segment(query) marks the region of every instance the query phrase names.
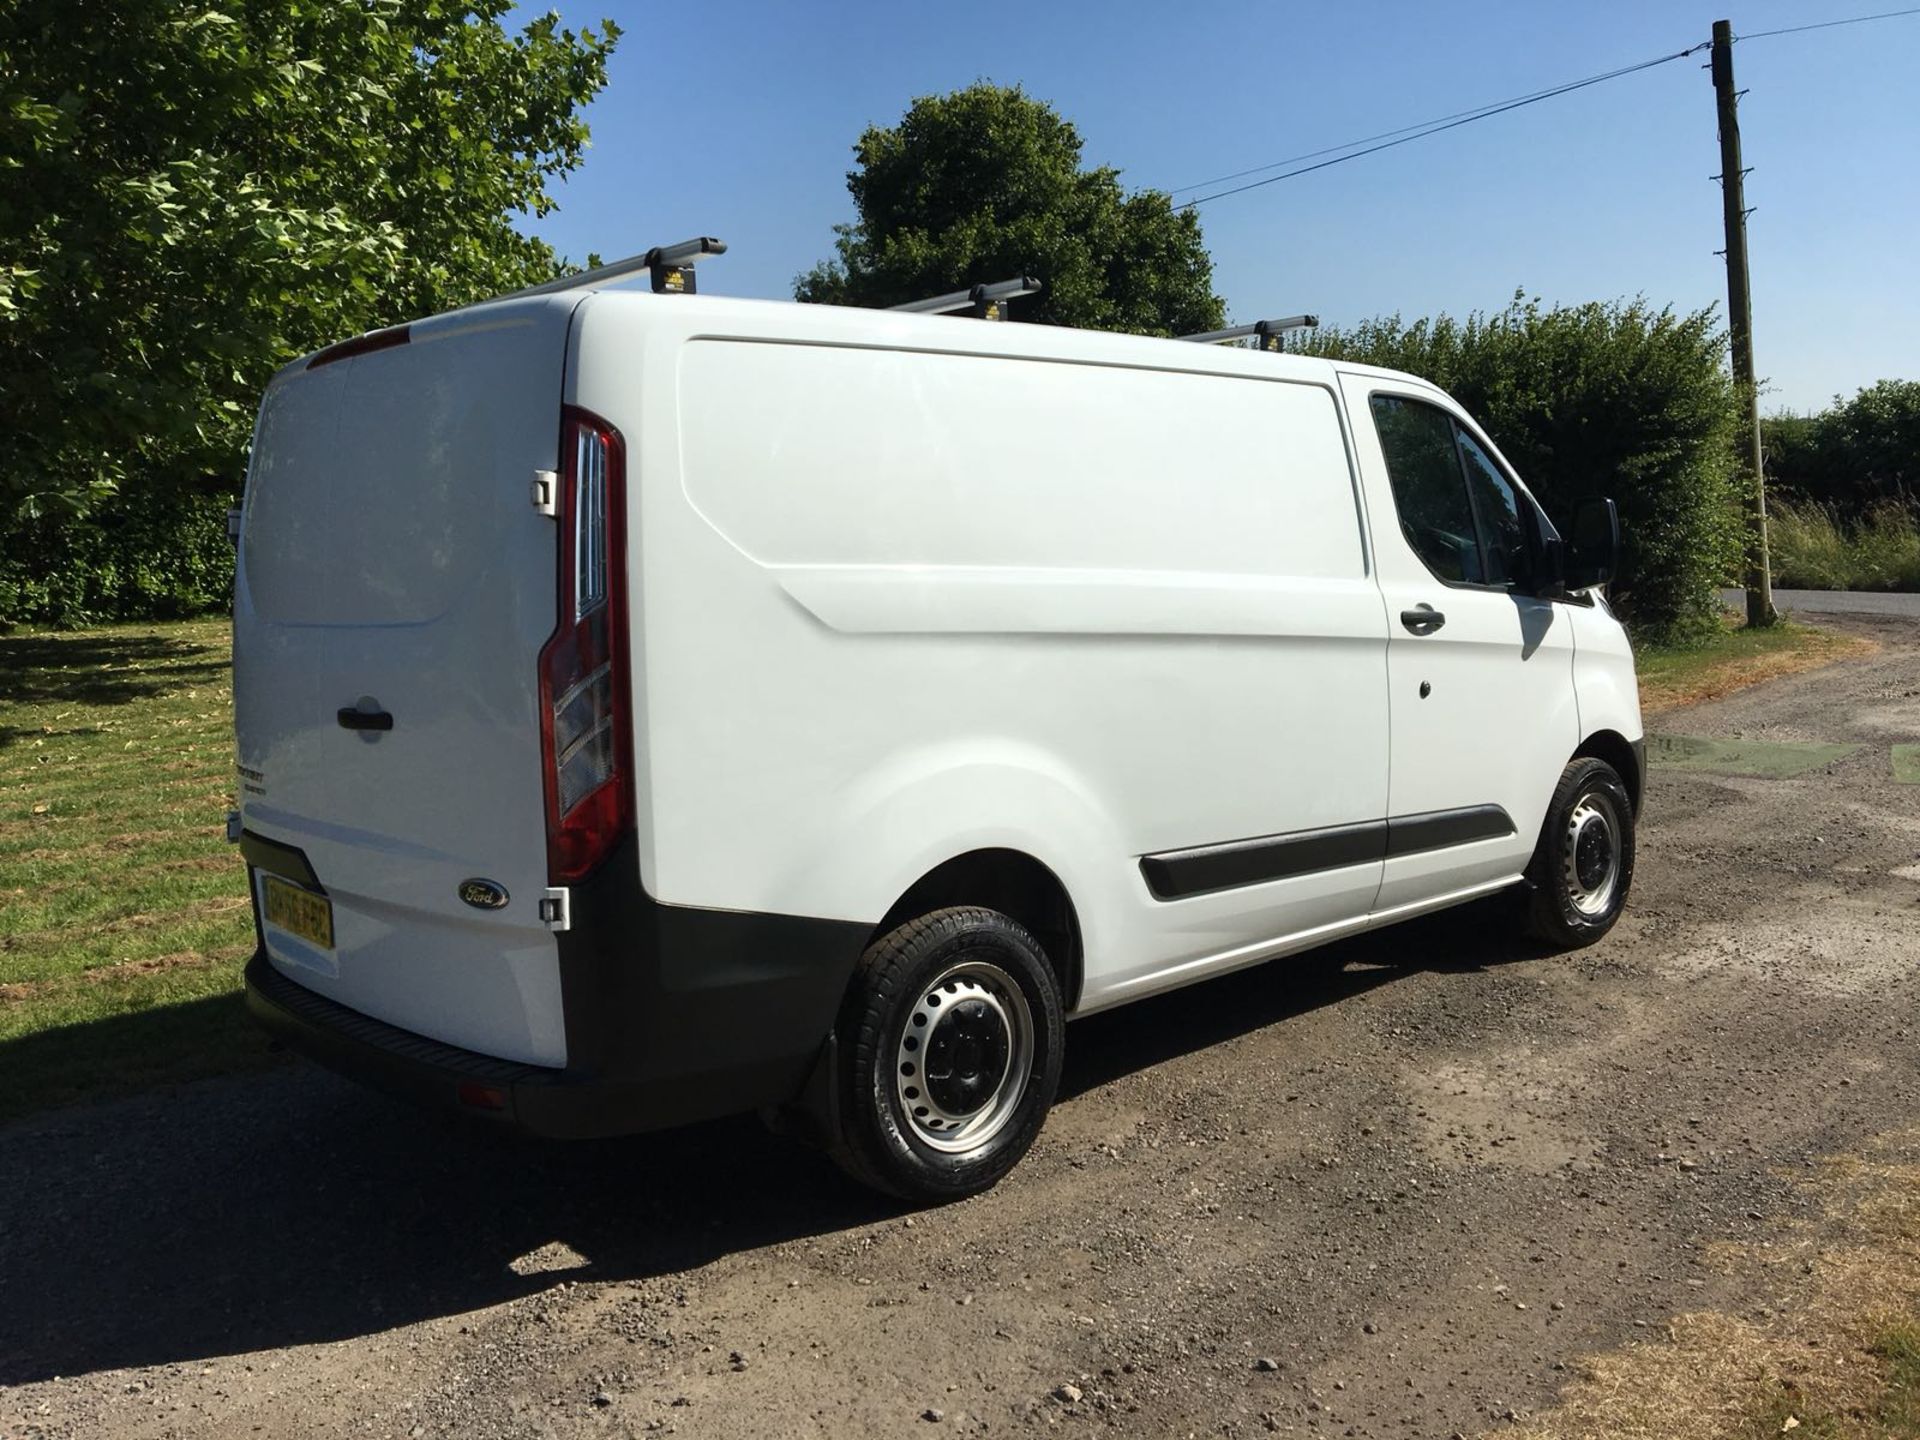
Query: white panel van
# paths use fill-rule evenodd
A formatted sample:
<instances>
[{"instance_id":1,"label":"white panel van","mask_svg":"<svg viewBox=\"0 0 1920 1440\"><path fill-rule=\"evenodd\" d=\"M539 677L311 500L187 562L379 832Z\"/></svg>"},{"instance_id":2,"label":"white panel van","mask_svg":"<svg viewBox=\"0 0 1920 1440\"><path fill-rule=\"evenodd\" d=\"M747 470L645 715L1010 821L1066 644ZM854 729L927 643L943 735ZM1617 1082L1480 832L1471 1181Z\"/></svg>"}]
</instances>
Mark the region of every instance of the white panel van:
<instances>
[{"instance_id":1,"label":"white panel van","mask_svg":"<svg viewBox=\"0 0 1920 1440\"><path fill-rule=\"evenodd\" d=\"M1587 506L1564 542L1487 435L1447 395L1414 376L1300 357L1067 329L591 287L509 299L348 341L286 367L263 397L244 502L234 614L240 829L260 939L246 976L252 1013L294 1047L385 1087L551 1136L598 1136L757 1108L813 1136L863 1181L921 1200L971 1193L998 1181L1030 1146L1057 1088L1066 1020L1448 905L1513 890L1515 917L1556 948L1589 944L1613 926L1630 887L1645 752L1630 648L1601 594L1619 544L1610 504Z\"/></svg>"}]
</instances>

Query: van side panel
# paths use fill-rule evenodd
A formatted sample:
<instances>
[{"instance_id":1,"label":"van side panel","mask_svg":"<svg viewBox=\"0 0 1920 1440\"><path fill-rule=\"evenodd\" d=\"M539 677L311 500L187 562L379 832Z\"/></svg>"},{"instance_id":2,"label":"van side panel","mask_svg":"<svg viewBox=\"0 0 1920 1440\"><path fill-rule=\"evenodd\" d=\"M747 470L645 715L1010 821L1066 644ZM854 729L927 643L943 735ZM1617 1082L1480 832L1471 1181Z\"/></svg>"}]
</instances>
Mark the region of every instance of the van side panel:
<instances>
[{"instance_id":1,"label":"van side panel","mask_svg":"<svg viewBox=\"0 0 1920 1440\"><path fill-rule=\"evenodd\" d=\"M1083 1010L1284 949L1288 938L1361 922L1381 874L1374 859L1168 900L1149 892L1141 856L1382 818L1386 812L1385 616L1365 561L1364 537L1335 400L1328 385L884 345L786 344L771 323L729 337L712 312L601 296L581 312L576 399L625 429L640 496L635 652L644 716L640 749L641 860L647 892L666 903L873 921L923 872L970 848L1017 848L1049 865L1072 894L1086 947ZM954 325L956 338L985 347L1002 328Z\"/></svg>"},{"instance_id":2,"label":"van side panel","mask_svg":"<svg viewBox=\"0 0 1920 1440\"><path fill-rule=\"evenodd\" d=\"M714 527L760 565L1039 568L1047 572L1354 579L1365 577L1361 536L1332 393L1317 386L1033 359L823 346L799 347L695 338L679 360L684 493Z\"/></svg>"}]
</instances>

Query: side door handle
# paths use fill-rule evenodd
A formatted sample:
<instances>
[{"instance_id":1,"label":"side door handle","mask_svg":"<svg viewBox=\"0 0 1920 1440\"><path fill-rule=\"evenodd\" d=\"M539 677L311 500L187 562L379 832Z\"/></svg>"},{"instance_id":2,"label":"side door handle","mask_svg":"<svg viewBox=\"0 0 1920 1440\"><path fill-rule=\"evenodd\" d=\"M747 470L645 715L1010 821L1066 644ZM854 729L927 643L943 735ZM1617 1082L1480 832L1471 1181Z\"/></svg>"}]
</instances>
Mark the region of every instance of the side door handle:
<instances>
[{"instance_id":1,"label":"side door handle","mask_svg":"<svg viewBox=\"0 0 1920 1440\"><path fill-rule=\"evenodd\" d=\"M392 731L394 724L393 716L384 710L364 711L356 707L342 707L336 712L337 723L343 728L358 731Z\"/></svg>"},{"instance_id":2,"label":"side door handle","mask_svg":"<svg viewBox=\"0 0 1920 1440\"><path fill-rule=\"evenodd\" d=\"M1401 624L1414 635L1429 635L1439 630L1445 623L1446 616L1425 603L1415 608L1403 610L1400 615Z\"/></svg>"}]
</instances>

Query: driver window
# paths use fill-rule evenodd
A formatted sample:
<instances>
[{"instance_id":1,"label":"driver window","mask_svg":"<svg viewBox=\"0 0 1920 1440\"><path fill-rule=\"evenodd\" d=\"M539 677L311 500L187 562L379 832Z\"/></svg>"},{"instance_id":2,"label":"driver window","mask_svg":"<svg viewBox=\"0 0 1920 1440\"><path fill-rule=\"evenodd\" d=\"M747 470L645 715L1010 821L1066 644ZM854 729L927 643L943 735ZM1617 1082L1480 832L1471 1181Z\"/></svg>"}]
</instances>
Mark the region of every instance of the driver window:
<instances>
[{"instance_id":1,"label":"driver window","mask_svg":"<svg viewBox=\"0 0 1920 1440\"><path fill-rule=\"evenodd\" d=\"M1410 545L1436 577L1444 581L1478 584L1491 583L1483 568L1474 519L1451 418L1436 407L1396 396L1375 394L1371 405L1402 529Z\"/></svg>"},{"instance_id":2,"label":"driver window","mask_svg":"<svg viewBox=\"0 0 1920 1440\"><path fill-rule=\"evenodd\" d=\"M1520 509L1522 502L1511 484L1471 436L1456 426L1461 456L1464 461L1468 485L1486 543L1487 583L1509 584L1525 575L1527 563L1527 533Z\"/></svg>"}]
</instances>

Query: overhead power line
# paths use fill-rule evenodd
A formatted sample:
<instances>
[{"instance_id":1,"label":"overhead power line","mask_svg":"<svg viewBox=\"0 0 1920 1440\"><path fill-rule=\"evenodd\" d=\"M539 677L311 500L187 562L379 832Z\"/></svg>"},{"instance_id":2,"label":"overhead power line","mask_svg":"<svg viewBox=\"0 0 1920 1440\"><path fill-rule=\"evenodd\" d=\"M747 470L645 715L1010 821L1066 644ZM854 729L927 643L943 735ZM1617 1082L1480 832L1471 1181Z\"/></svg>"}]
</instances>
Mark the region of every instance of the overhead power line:
<instances>
[{"instance_id":1,"label":"overhead power line","mask_svg":"<svg viewBox=\"0 0 1920 1440\"><path fill-rule=\"evenodd\" d=\"M1522 107L1688 57L1707 47L1712 42L1704 41L1685 49L1494 104L1386 133L1399 138L1381 138L1380 143L1348 142L1365 147L1244 184L1197 197L1177 208L1186 209L1376 153ZM1349 147L1336 145L1332 150L1341 150ZM1255 167L1250 173L1269 167Z\"/></svg>"},{"instance_id":2,"label":"overhead power line","mask_svg":"<svg viewBox=\"0 0 1920 1440\"><path fill-rule=\"evenodd\" d=\"M1175 188L1167 193L1176 195L1295 165L1293 169L1196 197L1181 204L1178 209L1190 209L1217 200L1367 156L1493 116L1688 57L1710 46L1709 40L1669 54L1466 111L1462 111ZM1920 6L1739 35L1738 40L1765 38L1916 15L1920 15Z\"/></svg>"},{"instance_id":3,"label":"overhead power line","mask_svg":"<svg viewBox=\"0 0 1920 1440\"><path fill-rule=\"evenodd\" d=\"M1338 144L1174 188L1166 193L1174 195L1218 185L1312 159L1428 128L1447 121L1476 116L1506 102L1497 101ZM1547 91L1532 92L1544 98Z\"/></svg>"},{"instance_id":4,"label":"overhead power line","mask_svg":"<svg viewBox=\"0 0 1920 1440\"><path fill-rule=\"evenodd\" d=\"M1906 9L1859 16L1836 20L1736 35L1736 41L1741 41L1810 31L1907 16L1920 15L1920 6Z\"/></svg>"}]
</instances>

